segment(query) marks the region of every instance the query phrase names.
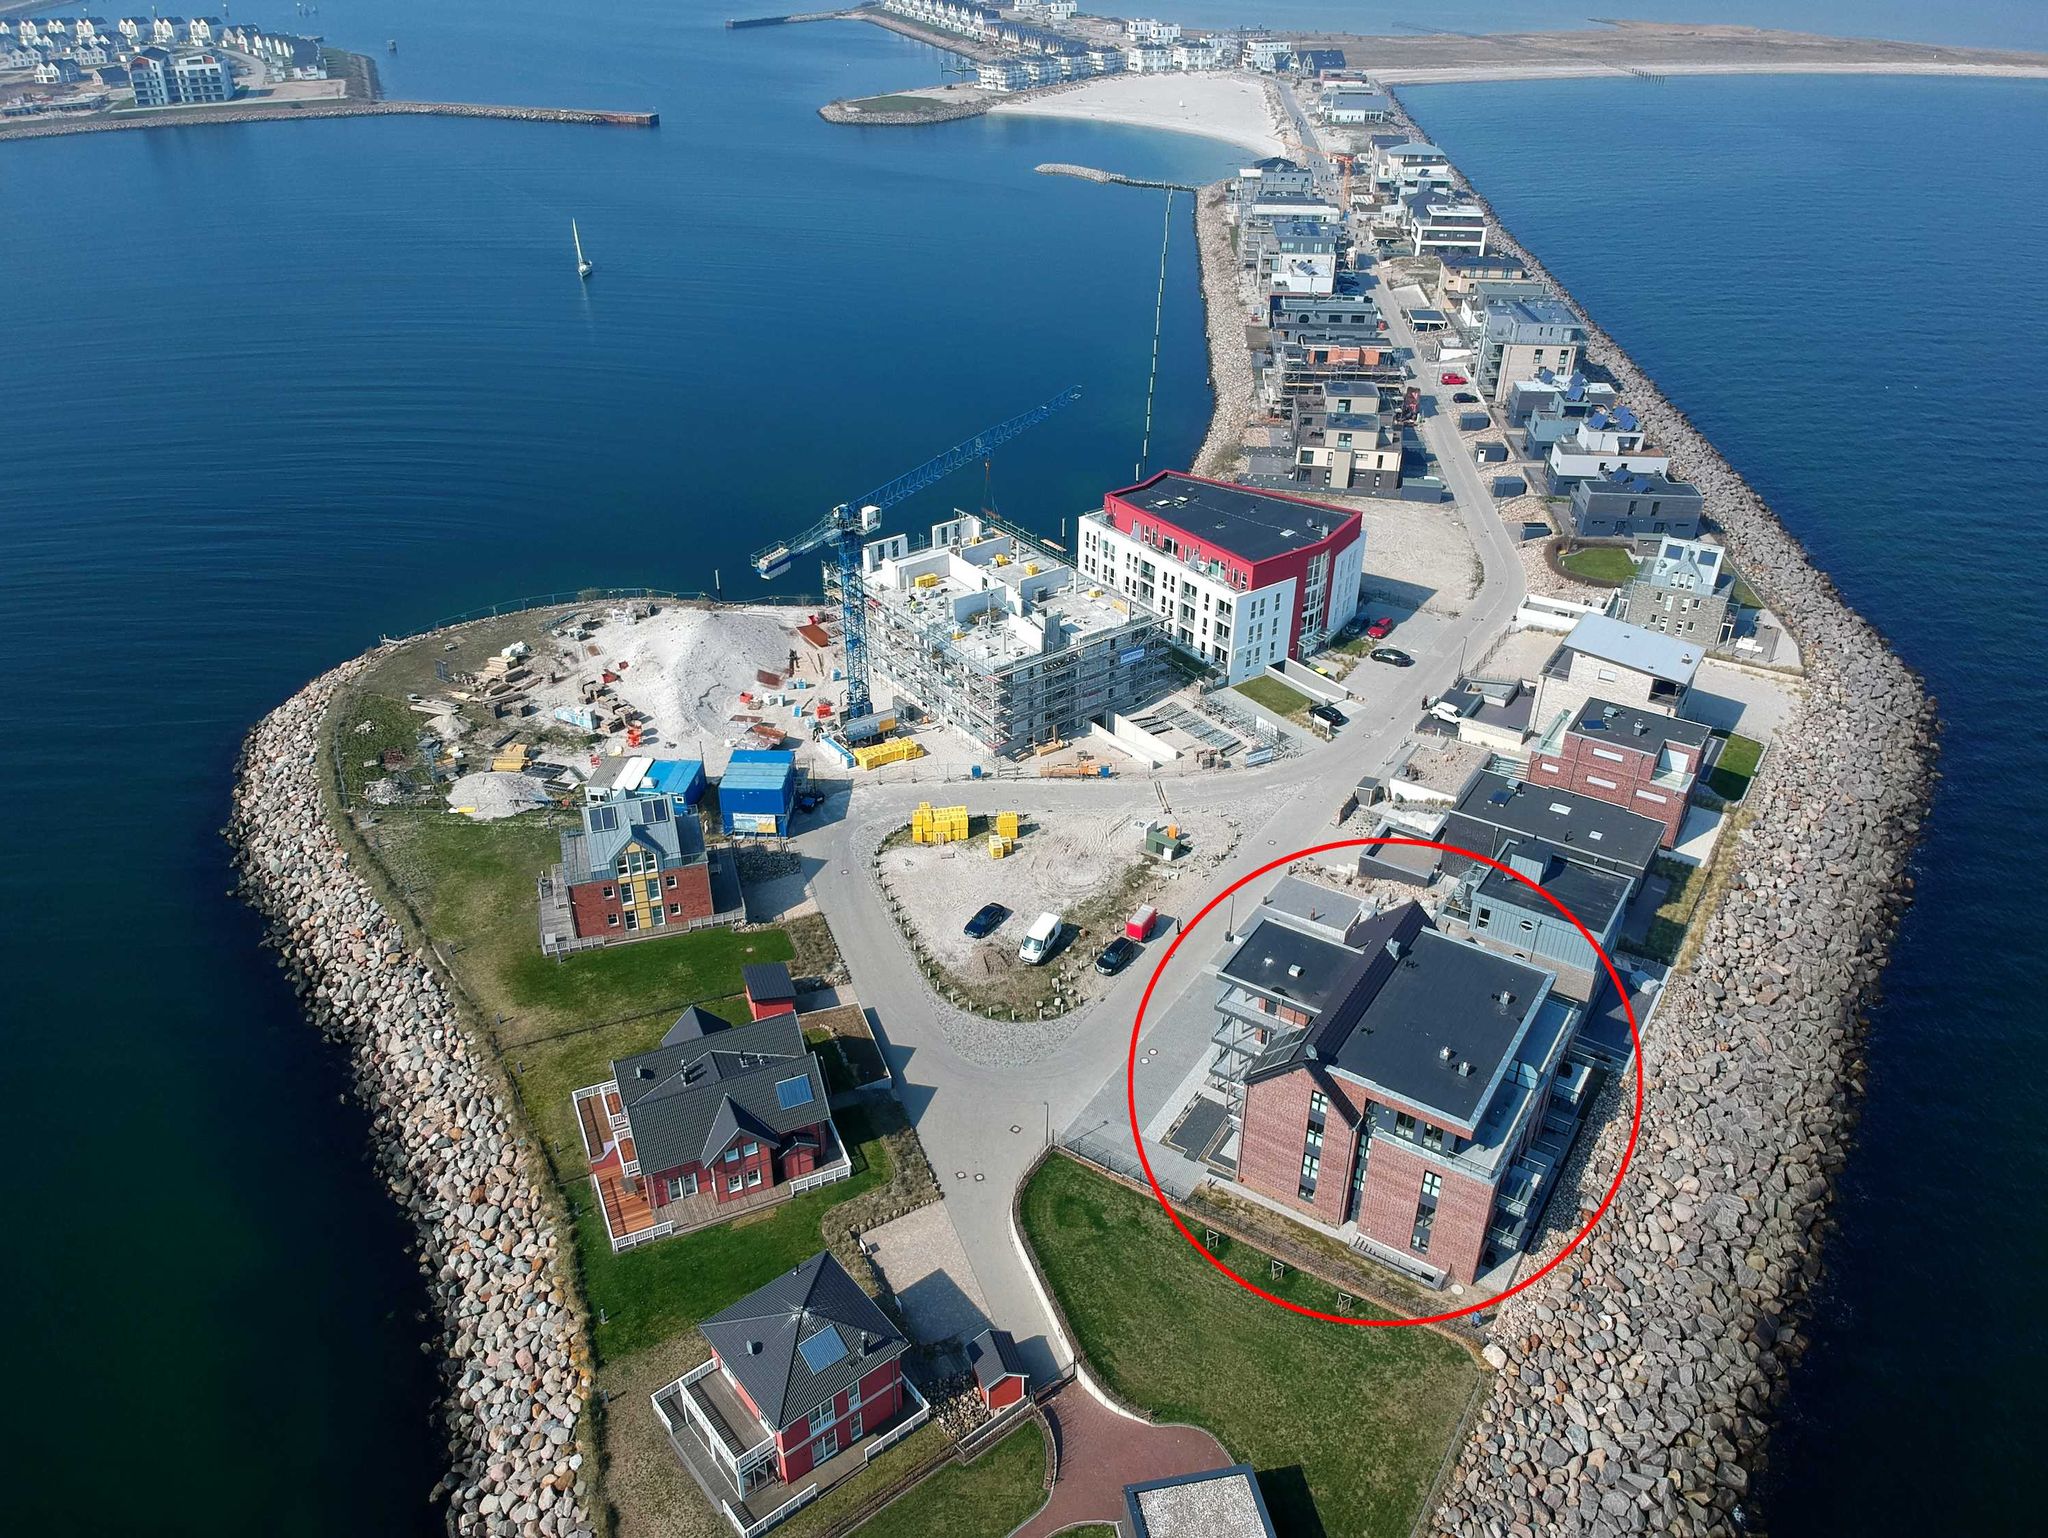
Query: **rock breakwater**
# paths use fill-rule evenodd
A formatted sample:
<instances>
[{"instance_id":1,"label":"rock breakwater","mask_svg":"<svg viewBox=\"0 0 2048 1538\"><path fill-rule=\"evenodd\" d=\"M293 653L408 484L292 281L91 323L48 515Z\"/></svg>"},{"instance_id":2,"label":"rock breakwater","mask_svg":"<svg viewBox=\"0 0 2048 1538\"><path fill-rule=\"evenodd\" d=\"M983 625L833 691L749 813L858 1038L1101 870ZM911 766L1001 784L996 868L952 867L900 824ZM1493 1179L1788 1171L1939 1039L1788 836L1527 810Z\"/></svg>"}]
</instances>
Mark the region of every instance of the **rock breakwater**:
<instances>
[{"instance_id":1,"label":"rock breakwater","mask_svg":"<svg viewBox=\"0 0 2048 1538\"><path fill-rule=\"evenodd\" d=\"M1211 380L1215 401L1210 428L1191 468L1195 474L1225 478L1242 464L1244 435L1252 414L1255 378L1246 331L1248 311L1241 289L1241 268L1225 209L1229 183L1219 182L1196 192L1196 229L1206 321Z\"/></svg>"},{"instance_id":2,"label":"rock breakwater","mask_svg":"<svg viewBox=\"0 0 2048 1538\"><path fill-rule=\"evenodd\" d=\"M244 896L269 919L268 938L318 1029L350 1051L358 1093L372 1112L377 1167L420 1234L421 1266L442 1325L451 1470L434 1494L446 1500L449 1532L493 1538L590 1538L590 1473L577 1429L590 1393L591 1373L555 1230L537 1192L536 1156L518 1139L490 1071L464 1033L454 1001L437 972L381 907L330 824L322 787L327 768L324 722L331 704L368 660L359 659L322 676L263 719L247 737L239 762L230 829Z\"/></svg>"},{"instance_id":3,"label":"rock breakwater","mask_svg":"<svg viewBox=\"0 0 2048 1538\"><path fill-rule=\"evenodd\" d=\"M1862 1008L1873 998L1910 882L1905 866L1919 832L1934 749L1934 712L1917 679L1846 603L1757 494L1606 334L1589 322L1588 359L1609 371L1681 476L1699 485L1733 559L1798 640L1808 675L1804 697L1781 732L1710 879L1721 884L1689 968L1671 977L1645 1048L1643 1136L1633 1166L1604 1222L1568 1261L1494 1315L1486 1354L1497 1375L1434 1516L1436 1530L1466 1538L1514 1534L1735 1533L1768 1436L1770 1410L1803 1343L1799 1325L1819 1271L1829 1198L1853 1119L1861 1066ZM1553 1199L1551 1256L1574 1226L1564 1216L1596 1205L1626 1142L1627 1116L1616 1113ZM1548 279L1543 267L1505 235L1500 243Z\"/></svg>"}]
</instances>

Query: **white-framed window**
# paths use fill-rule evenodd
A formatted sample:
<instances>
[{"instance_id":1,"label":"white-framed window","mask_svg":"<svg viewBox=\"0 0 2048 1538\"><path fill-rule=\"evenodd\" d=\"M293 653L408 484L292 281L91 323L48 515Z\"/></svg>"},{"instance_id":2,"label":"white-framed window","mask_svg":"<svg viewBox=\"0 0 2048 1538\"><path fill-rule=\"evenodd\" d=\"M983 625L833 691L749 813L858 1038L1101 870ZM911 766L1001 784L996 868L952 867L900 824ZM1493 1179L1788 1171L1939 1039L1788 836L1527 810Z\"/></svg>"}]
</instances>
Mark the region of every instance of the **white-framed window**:
<instances>
[{"instance_id":1,"label":"white-framed window","mask_svg":"<svg viewBox=\"0 0 2048 1538\"><path fill-rule=\"evenodd\" d=\"M808 1428L814 1435L824 1430L835 1419L833 1402L829 1400L815 1407L810 1413L808 1420Z\"/></svg>"},{"instance_id":2,"label":"white-framed window","mask_svg":"<svg viewBox=\"0 0 2048 1538\"><path fill-rule=\"evenodd\" d=\"M741 1178L735 1174L726 1178L726 1190L728 1195L739 1194L743 1188Z\"/></svg>"},{"instance_id":3,"label":"white-framed window","mask_svg":"<svg viewBox=\"0 0 2048 1538\"><path fill-rule=\"evenodd\" d=\"M746 1177L746 1184L749 1188L759 1186L763 1179L763 1172L758 1166L748 1170Z\"/></svg>"},{"instance_id":4,"label":"white-framed window","mask_svg":"<svg viewBox=\"0 0 2048 1538\"><path fill-rule=\"evenodd\" d=\"M741 1156L738 1148L734 1147L726 1150L722 1157L724 1162L730 1164L738 1162Z\"/></svg>"}]
</instances>

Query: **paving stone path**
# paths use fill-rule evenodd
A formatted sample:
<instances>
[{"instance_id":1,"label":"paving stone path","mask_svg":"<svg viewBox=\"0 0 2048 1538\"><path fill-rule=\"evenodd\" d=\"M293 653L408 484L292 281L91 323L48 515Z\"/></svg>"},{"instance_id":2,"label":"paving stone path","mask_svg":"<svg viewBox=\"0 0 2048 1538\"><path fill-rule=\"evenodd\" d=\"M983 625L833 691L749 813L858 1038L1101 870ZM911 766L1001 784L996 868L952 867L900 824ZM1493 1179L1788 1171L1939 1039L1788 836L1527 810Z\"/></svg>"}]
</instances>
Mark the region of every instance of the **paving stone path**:
<instances>
[{"instance_id":1,"label":"paving stone path","mask_svg":"<svg viewBox=\"0 0 2048 1538\"><path fill-rule=\"evenodd\" d=\"M1012 1538L1045 1538L1084 1522L1121 1522L1125 1513L1123 1490L1127 1484L1227 1467L1234 1461L1211 1434L1193 1427L1155 1425L1131 1419L1110 1409L1079 1384L1070 1382L1047 1400L1043 1408L1053 1428L1059 1452L1058 1477L1049 1503L1013 1533Z\"/></svg>"}]
</instances>

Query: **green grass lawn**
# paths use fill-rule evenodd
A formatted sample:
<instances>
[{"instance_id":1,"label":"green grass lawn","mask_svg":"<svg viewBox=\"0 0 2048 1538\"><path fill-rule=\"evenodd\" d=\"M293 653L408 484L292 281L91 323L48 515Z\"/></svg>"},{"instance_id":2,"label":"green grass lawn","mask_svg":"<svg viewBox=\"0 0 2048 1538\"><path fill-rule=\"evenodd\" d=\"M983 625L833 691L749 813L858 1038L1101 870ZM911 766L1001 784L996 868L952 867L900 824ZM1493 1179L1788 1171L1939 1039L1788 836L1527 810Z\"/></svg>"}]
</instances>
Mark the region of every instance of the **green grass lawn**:
<instances>
[{"instance_id":1,"label":"green grass lawn","mask_svg":"<svg viewBox=\"0 0 2048 1538\"><path fill-rule=\"evenodd\" d=\"M1245 680L1234 687L1238 692L1272 713L1285 718L1294 718L1304 713L1313 702L1309 696L1276 679L1262 675Z\"/></svg>"},{"instance_id":2,"label":"green grass lawn","mask_svg":"<svg viewBox=\"0 0 2048 1538\"><path fill-rule=\"evenodd\" d=\"M1195 1255L1149 1198L1108 1181L1070 1159L1054 1156L1028 1182L1020 1208L1023 1227L1090 1364L1113 1392L1164 1420L1198 1423L1217 1435L1232 1455L1254 1464L1279 1531L1336 1538L1406 1538L1480 1375L1463 1347L1425 1328L1369 1329L1327 1324L1289 1314L1238 1288ZM1335 1307L1333 1287L1292 1271L1270 1290L1309 1306ZM1239 1272L1269 1283L1268 1263L1254 1249L1224 1243L1218 1253Z\"/></svg>"},{"instance_id":3,"label":"green grass lawn","mask_svg":"<svg viewBox=\"0 0 2048 1538\"><path fill-rule=\"evenodd\" d=\"M741 967L747 963L792 960L794 947L779 929L740 933L724 928L698 930L637 943L582 952L556 962L538 949L535 879L559 858L559 833L568 822L562 814L538 813L482 824L435 811L382 815L370 833L385 865L407 892L431 934L447 948L467 987L486 1009L509 1018L499 1034L507 1049L566 1030L636 1014L674 1013L690 1002L728 998L741 990Z\"/></svg>"},{"instance_id":4,"label":"green grass lawn","mask_svg":"<svg viewBox=\"0 0 2048 1538\"><path fill-rule=\"evenodd\" d=\"M812 1538L835 1529L841 1521L906 1472L941 1454L949 1442L941 1424L931 1420L878 1456L861 1471L842 1481L773 1529L778 1538ZM731 1529L721 1521L722 1535Z\"/></svg>"},{"instance_id":5,"label":"green grass lawn","mask_svg":"<svg viewBox=\"0 0 2048 1538\"><path fill-rule=\"evenodd\" d=\"M404 754L408 764L417 764L417 741L426 719L398 699L379 694L362 694L346 701L336 722L336 749L345 791L351 805L360 805L363 787L390 772L382 768L381 755L392 748Z\"/></svg>"},{"instance_id":6,"label":"green grass lawn","mask_svg":"<svg viewBox=\"0 0 2048 1538\"><path fill-rule=\"evenodd\" d=\"M1763 755L1763 744L1740 735L1730 733L1723 741L1720 755L1707 780L1708 788L1727 801L1739 801L1745 796Z\"/></svg>"},{"instance_id":7,"label":"green grass lawn","mask_svg":"<svg viewBox=\"0 0 2048 1538\"><path fill-rule=\"evenodd\" d=\"M867 1112L853 1109L835 1113L836 1123L853 1156L854 1172L848 1179L711 1228L655 1242L614 1255L593 1192L569 1179L575 1161L565 1161L564 1172L578 1206L577 1243L599 1356L607 1361L672 1337L824 1248L820 1223L829 1209L888 1181L889 1154Z\"/></svg>"},{"instance_id":8,"label":"green grass lawn","mask_svg":"<svg viewBox=\"0 0 2048 1538\"><path fill-rule=\"evenodd\" d=\"M1739 607L1752 608L1762 608L1763 604L1760 596L1746 579L1738 575L1734 580L1731 596L1731 601Z\"/></svg>"},{"instance_id":9,"label":"green grass lawn","mask_svg":"<svg viewBox=\"0 0 2048 1538\"><path fill-rule=\"evenodd\" d=\"M945 1466L854 1530L864 1538L920 1538L940 1534L971 1538L1002 1538L1046 1502L1044 1438L1036 1419L1027 1421L971 1463Z\"/></svg>"},{"instance_id":10,"label":"green grass lawn","mask_svg":"<svg viewBox=\"0 0 2048 1538\"><path fill-rule=\"evenodd\" d=\"M1660 855L1654 863L1654 872L1668 882L1666 896L1649 922L1645 936L1636 949L1646 956L1667 964L1675 962L1707 885L1704 872L1698 867Z\"/></svg>"},{"instance_id":11,"label":"green grass lawn","mask_svg":"<svg viewBox=\"0 0 2048 1538\"><path fill-rule=\"evenodd\" d=\"M1636 574L1636 564L1629 550L1612 546L1596 546L1574 551L1560 558L1560 564L1564 569L1590 582L1618 586L1631 580Z\"/></svg>"}]
</instances>

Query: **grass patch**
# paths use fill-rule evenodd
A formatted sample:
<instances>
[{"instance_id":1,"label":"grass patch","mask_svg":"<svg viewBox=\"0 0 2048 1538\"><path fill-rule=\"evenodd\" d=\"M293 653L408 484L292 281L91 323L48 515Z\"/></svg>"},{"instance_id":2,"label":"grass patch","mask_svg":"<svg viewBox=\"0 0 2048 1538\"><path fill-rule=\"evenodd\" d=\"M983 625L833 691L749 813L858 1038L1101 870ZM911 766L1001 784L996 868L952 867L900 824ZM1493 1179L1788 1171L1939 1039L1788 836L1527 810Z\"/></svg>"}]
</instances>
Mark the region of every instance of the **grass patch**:
<instances>
[{"instance_id":1,"label":"grass patch","mask_svg":"<svg viewBox=\"0 0 2048 1538\"><path fill-rule=\"evenodd\" d=\"M438 812L383 815L366 834L471 993L492 1017L505 1017L496 1034L508 1053L569 1031L588 1031L592 1023L673 1014L690 1002L726 999L740 991L743 964L792 960L795 947L781 930L703 929L551 960L538 950L535 879L559 858L559 831L569 824L564 814L538 813L481 824Z\"/></svg>"},{"instance_id":2,"label":"grass patch","mask_svg":"<svg viewBox=\"0 0 2048 1538\"><path fill-rule=\"evenodd\" d=\"M1745 796L1763 755L1763 743L1737 734L1729 734L1723 740L1720 754L1707 779L1708 788L1727 801L1739 801Z\"/></svg>"},{"instance_id":3,"label":"grass patch","mask_svg":"<svg viewBox=\"0 0 2048 1538\"><path fill-rule=\"evenodd\" d=\"M364 786L390 773L382 766L381 755L389 749L402 753L408 766L416 764L419 737L426 720L403 701L380 694L361 694L348 699L336 719L335 743L348 805L362 806Z\"/></svg>"},{"instance_id":4,"label":"grass patch","mask_svg":"<svg viewBox=\"0 0 2048 1538\"><path fill-rule=\"evenodd\" d=\"M923 1538L929 1534L1007 1533L1030 1516L1046 1501L1044 1438L1034 1418L1027 1421L971 1463L945 1466L854 1530L865 1538Z\"/></svg>"},{"instance_id":5,"label":"grass patch","mask_svg":"<svg viewBox=\"0 0 2048 1538\"><path fill-rule=\"evenodd\" d=\"M1312 702L1309 696L1276 679L1263 675L1246 680L1235 686L1236 691L1273 714L1290 719L1302 719Z\"/></svg>"},{"instance_id":6,"label":"grass patch","mask_svg":"<svg viewBox=\"0 0 2048 1538\"><path fill-rule=\"evenodd\" d=\"M948 1443L945 1432L938 1422L930 1421L887 1450L858 1473L841 1482L772 1530L781 1538L809 1538L835 1530L840 1522L904 1473L939 1455ZM731 1529L720 1520L726 1533Z\"/></svg>"},{"instance_id":7,"label":"grass patch","mask_svg":"<svg viewBox=\"0 0 2048 1538\"><path fill-rule=\"evenodd\" d=\"M1707 885L1703 872L1699 867L1660 855L1653 863L1653 874L1668 882L1665 899L1649 922L1645 936L1635 948L1644 956L1669 965L1676 961Z\"/></svg>"},{"instance_id":8,"label":"grass patch","mask_svg":"<svg viewBox=\"0 0 2048 1538\"><path fill-rule=\"evenodd\" d=\"M1739 607L1758 609L1764 607L1761 597L1745 578L1737 575L1734 580L1731 595L1731 602Z\"/></svg>"},{"instance_id":9,"label":"grass patch","mask_svg":"<svg viewBox=\"0 0 2048 1538\"><path fill-rule=\"evenodd\" d=\"M578 1200L577 1241L598 1354L606 1361L673 1337L824 1248L821 1225L827 1211L889 1181L891 1160L879 1126L861 1109L834 1113L841 1136L853 1155L852 1177L734 1221L615 1254L611 1251L595 1196L585 1186Z\"/></svg>"},{"instance_id":10,"label":"grass patch","mask_svg":"<svg viewBox=\"0 0 2048 1538\"><path fill-rule=\"evenodd\" d=\"M1567 571L1590 582L1612 586L1619 586L1633 579L1636 574L1636 563L1630 551L1616 546L1594 546L1573 551L1561 557L1559 564Z\"/></svg>"},{"instance_id":11,"label":"grass patch","mask_svg":"<svg viewBox=\"0 0 2048 1538\"><path fill-rule=\"evenodd\" d=\"M1048 1158L1024 1189L1022 1226L1091 1366L1114 1392L1166 1421L1196 1422L1218 1436L1233 1455L1253 1463L1280 1532L1407 1538L1478 1379L1478 1369L1461 1346L1428 1329L1368 1330L1326 1327L1273 1308L1203 1264L1147 1198L1094 1174L1072 1159ZM1335 1288L1294 1270L1274 1284L1258 1251L1225 1243L1218 1250L1231 1264L1288 1299L1331 1309Z\"/></svg>"}]
</instances>

